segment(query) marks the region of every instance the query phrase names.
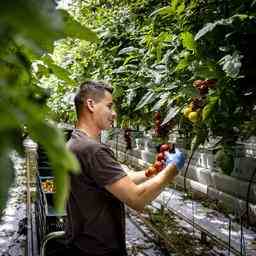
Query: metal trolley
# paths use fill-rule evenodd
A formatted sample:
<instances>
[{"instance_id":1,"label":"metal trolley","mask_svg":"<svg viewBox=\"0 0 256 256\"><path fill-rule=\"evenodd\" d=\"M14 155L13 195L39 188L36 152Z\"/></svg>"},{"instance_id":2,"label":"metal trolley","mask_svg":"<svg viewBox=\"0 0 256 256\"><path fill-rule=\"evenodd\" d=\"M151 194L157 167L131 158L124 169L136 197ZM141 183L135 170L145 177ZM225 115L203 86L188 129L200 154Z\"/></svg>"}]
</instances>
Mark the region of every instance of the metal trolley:
<instances>
[{"instance_id":1,"label":"metal trolley","mask_svg":"<svg viewBox=\"0 0 256 256\"><path fill-rule=\"evenodd\" d=\"M46 153L42 146L38 145L37 152L38 157L37 160L38 170L36 180L36 188L37 190L35 204L35 218L37 230L38 244L39 251L41 256L49 256L58 254L65 249L65 234L64 229L66 213L60 214L55 211L53 201L53 197L55 192L53 172ZM69 139L72 130L66 130L66 139Z\"/></svg>"}]
</instances>

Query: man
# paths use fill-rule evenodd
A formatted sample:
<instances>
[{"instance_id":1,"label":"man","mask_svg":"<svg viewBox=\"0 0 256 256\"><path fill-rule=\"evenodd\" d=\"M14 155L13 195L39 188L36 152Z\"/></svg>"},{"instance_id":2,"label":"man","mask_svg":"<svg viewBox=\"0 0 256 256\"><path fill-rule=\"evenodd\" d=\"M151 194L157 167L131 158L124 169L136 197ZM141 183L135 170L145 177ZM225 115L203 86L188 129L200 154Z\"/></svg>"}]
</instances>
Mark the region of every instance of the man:
<instances>
[{"instance_id":1,"label":"man","mask_svg":"<svg viewBox=\"0 0 256 256\"><path fill-rule=\"evenodd\" d=\"M67 222L66 229L67 239L74 249L76 255L93 256L126 256L125 235L125 219L124 204L138 211L142 211L146 205L156 198L164 187L170 183L177 174L179 169L183 167L185 159L183 154L179 150L174 154L170 154L166 153L166 167L159 173L151 178L147 178L144 171L126 173L121 166L116 160L112 151L107 145L100 143L100 135L102 130L111 128L116 115L113 109L112 88L103 82L89 81L81 85L75 97L75 104L78 120L76 126L68 143L68 147L75 155L80 163L81 175L71 175L71 189L69 198L67 204Z\"/></svg>"}]
</instances>

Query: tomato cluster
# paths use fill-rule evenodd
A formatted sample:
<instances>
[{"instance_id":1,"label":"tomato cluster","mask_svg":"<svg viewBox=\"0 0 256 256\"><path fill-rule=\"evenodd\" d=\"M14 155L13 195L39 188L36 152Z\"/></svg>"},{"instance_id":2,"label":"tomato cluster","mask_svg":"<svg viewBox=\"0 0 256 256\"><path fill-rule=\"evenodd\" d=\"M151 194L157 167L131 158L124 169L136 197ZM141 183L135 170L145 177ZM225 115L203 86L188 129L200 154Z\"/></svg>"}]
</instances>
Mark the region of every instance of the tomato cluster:
<instances>
[{"instance_id":1,"label":"tomato cluster","mask_svg":"<svg viewBox=\"0 0 256 256\"><path fill-rule=\"evenodd\" d=\"M157 111L156 113L155 111L154 120L155 126L154 131L155 129L155 135L158 137L165 137L168 133L170 129L171 129L173 125L174 127L174 123L169 122L163 125L161 125L161 115L159 111Z\"/></svg>"},{"instance_id":2,"label":"tomato cluster","mask_svg":"<svg viewBox=\"0 0 256 256\"><path fill-rule=\"evenodd\" d=\"M154 116L155 128L155 132L156 136L160 136L159 135L161 131L161 124L160 126L161 122L161 116L160 112L156 112Z\"/></svg>"},{"instance_id":3,"label":"tomato cluster","mask_svg":"<svg viewBox=\"0 0 256 256\"><path fill-rule=\"evenodd\" d=\"M209 88L214 88L216 83L216 80L211 79L207 80L209 79L205 80L195 80L193 83L194 87L196 87L197 91L198 89L200 95L206 95L208 92Z\"/></svg>"},{"instance_id":4,"label":"tomato cluster","mask_svg":"<svg viewBox=\"0 0 256 256\"><path fill-rule=\"evenodd\" d=\"M205 97L208 92L209 88L214 88L216 84L216 80L215 80L211 79L213 80L196 80L193 82L194 88L195 86L199 93L199 95L198 97L194 97L190 103L189 102L189 106L184 108L183 113L185 117L189 119L192 123L196 123L199 119L200 114L200 110L204 107L205 103Z\"/></svg>"},{"instance_id":5,"label":"tomato cluster","mask_svg":"<svg viewBox=\"0 0 256 256\"><path fill-rule=\"evenodd\" d=\"M132 149L131 133L131 130L127 128L127 129L124 130L124 137L126 144L126 150L128 150Z\"/></svg>"},{"instance_id":6,"label":"tomato cluster","mask_svg":"<svg viewBox=\"0 0 256 256\"><path fill-rule=\"evenodd\" d=\"M183 111L184 116L190 120L191 122L196 123L198 121L199 117L199 112L202 107L203 109L204 104L202 99L197 97L196 97L194 98L193 98L188 107L186 107Z\"/></svg>"},{"instance_id":7,"label":"tomato cluster","mask_svg":"<svg viewBox=\"0 0 256 256\"><path fill-rule=\"evenodd\" d=\"M164 152L167 151L172 152L174 149L174 145L170 143L166 144L162 144L157 147L158 154L156 156L154 164L147 168L145 172L145 176L148 177L149 177L156 174L161 171L164 167L165 165L164 160L165 162L165 156Z\"/></svg>"}]
</instances>

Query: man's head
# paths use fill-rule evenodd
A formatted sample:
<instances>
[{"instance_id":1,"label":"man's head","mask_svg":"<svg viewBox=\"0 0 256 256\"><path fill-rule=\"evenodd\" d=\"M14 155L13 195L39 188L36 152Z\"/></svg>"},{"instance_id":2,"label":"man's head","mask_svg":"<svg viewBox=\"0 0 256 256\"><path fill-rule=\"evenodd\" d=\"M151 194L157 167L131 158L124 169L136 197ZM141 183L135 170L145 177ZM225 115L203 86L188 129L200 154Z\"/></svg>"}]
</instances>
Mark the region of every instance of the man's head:
<instances>
[{"instance_id":1,"label":"man's head","mask_svg":"<svg viewBox=\"0 0 256 256\"><path fill-rule=\"evenodd\" d=\"M95 101L96 103L100 101L105 95L106 91L112 94L113 90L111 86L108 84L104 82L100 81L86 81L80 85L80 87L75 96L74 100L77 117L79 118L81 112L87 99L91 99Z\"/></svg>"},{"instance_id":2,"label":"man's head","mask_svg":"<svg viewBox=\"0 0 256 256\"><path fill-rule=\"evenodd\" d=\"M110 85L104 82L98 81L87 81L81 84L79 89L75 96L74 100L78 121L83 115L83 118L90 116L92 122L96 124L99 129L105 129L111 127L116 114L112 109L113 105L112 94L113 89Z\"/></svg>"}]
</instances>

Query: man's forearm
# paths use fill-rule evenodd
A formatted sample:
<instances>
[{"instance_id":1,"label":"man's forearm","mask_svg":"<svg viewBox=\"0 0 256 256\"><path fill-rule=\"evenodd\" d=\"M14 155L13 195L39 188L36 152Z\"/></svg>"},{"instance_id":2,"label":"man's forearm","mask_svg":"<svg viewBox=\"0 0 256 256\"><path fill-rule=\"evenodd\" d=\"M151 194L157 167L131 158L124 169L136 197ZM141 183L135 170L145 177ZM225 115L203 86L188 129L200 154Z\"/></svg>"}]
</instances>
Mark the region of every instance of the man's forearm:
<instances>
[{"instance_id":1,"label":"man's forearm","mask_svg":"<svg viewBox=\"0 0 256 256\"><path fill-rule=\"evenodd\" d=\"M139 172L133 171L126 171L130 179L136 184L142 184L140 183L144 182L150 178L146 177L145 172L146 171L137 171Z\"/></svg>"},{"instance_id":2,"label":"man's forearm","mask_svg":"<svg viewBox=\"0 0 256 256\"><path fill-rule=\"evenodd\" d=\"M146 181L137 186L137 200L138 209L142 210L145 206L145 205L149 203L157 197L165 186L172 182L178 173L175 165L169 165L166 167L159 173L157 175Z\"/></svg>"}]
</instances>

